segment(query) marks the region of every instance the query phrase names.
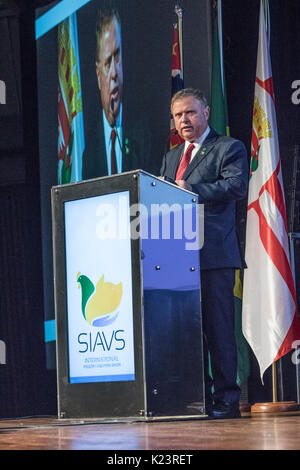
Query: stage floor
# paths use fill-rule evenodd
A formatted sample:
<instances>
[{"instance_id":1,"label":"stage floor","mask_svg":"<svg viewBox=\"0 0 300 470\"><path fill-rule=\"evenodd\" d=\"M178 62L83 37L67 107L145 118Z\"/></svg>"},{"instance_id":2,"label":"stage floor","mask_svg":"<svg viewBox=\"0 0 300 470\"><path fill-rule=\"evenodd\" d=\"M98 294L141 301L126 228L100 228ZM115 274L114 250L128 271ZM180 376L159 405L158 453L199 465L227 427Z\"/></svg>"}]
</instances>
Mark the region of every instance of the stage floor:
<instances>
[{"instance_id":1,"label":"stage floor","mask_svg":"<svg viewBox=\"0 0 300 470\"><path fill-rule=\"evenodd\" d=\"M143 422L102 422L95 420L59 420L54 417L37 417L18 419L0 420L0 450L77 450L138 451L147 450L156 451L171 450L175 451L220 450L300 450L300 412L290 412L278 416L264 415L254 416L249 413L243 413L241 419L225 420L212 420L200 419L169 421ZM115 458L115 452L110 453ZM108 459L110 454L106 454Z\"/></svg>"}]
</instances>

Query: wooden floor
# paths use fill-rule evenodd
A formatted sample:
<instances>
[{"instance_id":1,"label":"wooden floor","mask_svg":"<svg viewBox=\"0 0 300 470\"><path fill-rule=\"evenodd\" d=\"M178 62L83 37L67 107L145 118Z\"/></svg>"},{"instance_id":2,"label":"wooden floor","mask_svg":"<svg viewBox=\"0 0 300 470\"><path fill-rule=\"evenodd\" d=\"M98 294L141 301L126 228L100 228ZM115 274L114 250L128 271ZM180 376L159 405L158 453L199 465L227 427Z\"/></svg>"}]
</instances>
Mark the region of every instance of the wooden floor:
<instances>
[{"instance_id":1,"label":"wooden floor","mask_svg":"<svg viewBox=\"0 0 300 470\"><path fill-rule=\"evenodd\" d=\"M0 420L0 450L104 450L109 451L174 450L188 451L207 450L300 450L300 412L282 414L278 416L264 415L254 416L249 413L243 414L241 419L229 420L210 420L202 419L147 422L101 422L96 420L84 421L70 421L58 420L54 417Z\"/></svg>"}]
</instances>

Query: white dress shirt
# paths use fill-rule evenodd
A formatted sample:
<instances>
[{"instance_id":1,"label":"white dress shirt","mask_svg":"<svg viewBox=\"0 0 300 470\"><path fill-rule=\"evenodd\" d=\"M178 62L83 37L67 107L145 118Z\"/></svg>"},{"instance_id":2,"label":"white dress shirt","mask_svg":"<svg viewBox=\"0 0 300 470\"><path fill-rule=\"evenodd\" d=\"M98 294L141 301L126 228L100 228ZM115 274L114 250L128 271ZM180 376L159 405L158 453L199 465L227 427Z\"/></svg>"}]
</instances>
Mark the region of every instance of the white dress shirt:
<instances>
[{"instance_id":1,"label":"white dress shirt","mask_svg":"<svg viewBox=\"0 0 300 470\"><path fill-rule=\"evenodd\" d=\"M117 134L115 142L116 160L117 168L117 172L120 173L122 172L122 151L121 147L122 137L122 104L121 104L119 116L118 117L114 128ZM108 171L108 175L111 175L111 132L113 128L111 127L106 118L106 116L103 109L103 119L104 127L105 143L107 163ZM101 158L101 156L98 157Z\"/></svg>"},{"instance_id":2,"label":"white dress shirt","mask_svg":"<svg viewBox=\"0 0 300 470\"><path fill-rule=\"evenodd\" d=\"M192 161L196 154L200 149L204 141L208 135L210 131L210 127L208 126L207 128L201 136L192 143L195 145L195 148L193 149L190 162ZM183 152L184 153L187 149L191 142L186 141L185 144Z\"/></svg>"}]
</instances>

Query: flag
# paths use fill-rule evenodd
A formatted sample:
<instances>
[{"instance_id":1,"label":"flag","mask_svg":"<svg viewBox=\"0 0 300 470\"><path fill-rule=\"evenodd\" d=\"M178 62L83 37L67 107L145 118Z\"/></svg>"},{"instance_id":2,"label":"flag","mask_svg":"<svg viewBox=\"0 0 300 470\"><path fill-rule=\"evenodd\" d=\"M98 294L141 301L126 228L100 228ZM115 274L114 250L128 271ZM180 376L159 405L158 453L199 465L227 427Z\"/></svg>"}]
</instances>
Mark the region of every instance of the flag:
<instances>
[{"instance_id":1,"label":"flag","mask_svg":"<svg viewBox=\"0 0 300 470\"><path fill-rule=\"evenodd\" d=\"M242 329L242 306L243 290L243 286L241 278L241 272L238 268L235 271L234 300L235 320L235 335L236 339L238 364L237 369L237 383L240 387L249 377L250 371L249 346L243 334Z\"/></svg>"},{"instance_id":2,"label":"flag","mask_svg":"<svg viewBox=\"0 0 300 470\"><path fill-rule=\"evenodd\" d=\"M223 64L222 17L222 2L219 0L214 11L213 28L213 45L212 68L211 91L211 108L209 124L221 135L230 135L228 115L226 89L226 83ZM238 268L235 273L234 298L235 320L235 333L237 348L238 363L237 378L238 385L240 385L246 380L249 375L250 369L248 345L242 333L242 296L243 290L240 271Z\"/></svg>"},{"instance_id":3,"label":"flag","mask_svg":"<svg viewBox=\"0 0 300 470\"><path fill-rule=\"evenodd\" d=\"M181 38L179 32L180 27L177 23L173 25L173 32L172 55L172 64L171 81L172 85L171 92L171 97L173 95L184 87L183 80L182 60L181 45ZM171 115L170 130L170 149L171 149L183 143L183 139L176 132L173 118Z\"/></svg>"},{"instance_id":4,"label":"flag","mask_svg":"<svg viewBox=\"0 0 300 470\"><path fill-rule=\"evenodd\" d=\"M290 265L285 203L278 140L273 83L263 1L260 5L259 32L252 129L250 175L247 215L246 238L246 258L247 268L244 273L243 312L243 332L259 363L261 379L263 382L263 374L270 365L294 348L293 342L300 338L300 332L295 287Z\"/></svg>"},{"instance_id":5,"label":"flag","mask_svg":"<svg viewBox=\"0 0 300 470\"><path fill-rule=\"evenodd\" d=\"M210 124L215 130L215 131L221 135L229 135L229 128L226 91L226 83L224 74L223 63L222 19L221 1L218 0L217 10L214 11L213 30L213 44L212 67L211 96Z\"/></svg>"},{"instance_id":6,"label":"flag","mask_svg":"<svg viewBox=\"0 0 300 470\"><path fill-rule=\"evenodd\" d=\"M82 157L84 149L84 138L82 104L80 73L79 53L77 31L77 20L75 12L59 24L58 29L58 183L61 184L79 181L82 179Z\"/></svg>"}]
</instances>

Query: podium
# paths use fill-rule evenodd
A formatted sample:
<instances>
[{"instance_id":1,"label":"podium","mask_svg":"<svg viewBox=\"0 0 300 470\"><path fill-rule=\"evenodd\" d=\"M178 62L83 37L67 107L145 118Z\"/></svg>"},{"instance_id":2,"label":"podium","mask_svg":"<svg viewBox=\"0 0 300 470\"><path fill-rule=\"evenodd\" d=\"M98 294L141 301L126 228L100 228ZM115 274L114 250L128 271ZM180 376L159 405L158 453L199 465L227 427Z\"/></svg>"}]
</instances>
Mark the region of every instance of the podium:
<instances>
[{"instance_id":1,"label":"podium","mask_svg":"<svg viewBox=\"0 0 300 470\"><path fill-rule=\"evenodd\" d=\"M54 284L56 330L58 418L62 419L139 420L202 418L206 416L205 409L199 252L203 239L203 206L199 204L197 195L140 170L54 187L51 192L53 232Z\"/></svg>"}]
</instances>

